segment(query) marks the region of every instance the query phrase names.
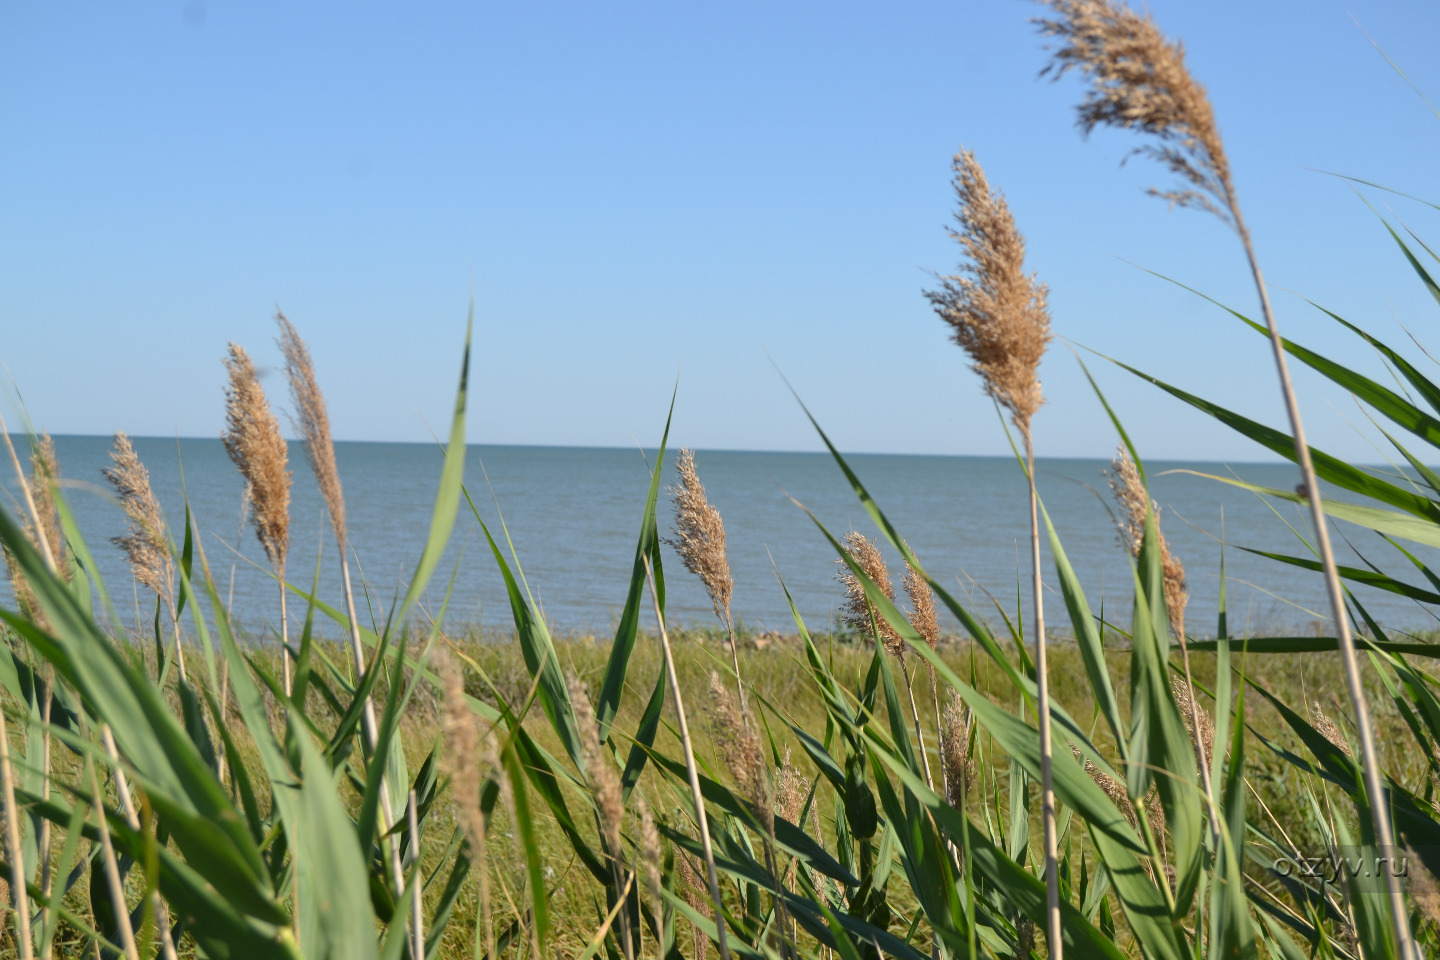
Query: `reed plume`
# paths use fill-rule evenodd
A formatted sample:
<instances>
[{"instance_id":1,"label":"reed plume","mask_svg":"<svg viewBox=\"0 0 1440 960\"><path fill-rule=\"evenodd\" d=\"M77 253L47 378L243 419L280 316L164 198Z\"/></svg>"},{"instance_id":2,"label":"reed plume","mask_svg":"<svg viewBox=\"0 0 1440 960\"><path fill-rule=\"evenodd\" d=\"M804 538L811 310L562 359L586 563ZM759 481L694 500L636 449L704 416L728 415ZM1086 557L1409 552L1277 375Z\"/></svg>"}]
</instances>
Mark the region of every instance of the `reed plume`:
<instances>
[{"instance_id":1,"label":"reed plume","mask_svg":"<svg viewBox=\"0 0 1440 960\"><path fill-rule=\"evenodd\" d=\"M903 660L904 642L896 631L867 598L863 582L841 558L836 561L840 568L836 578L845 589L846 596L841 609L842 620L847 627L865 636L876 636L891 653ZM846 550L865 574L888 600L895 600L895 592L886 563L876 541L857 531L852 531L841 538Z\"/></svg>"},{"instance_id":2,"label":"reed plume","mask_svg":"<svg viewBox=\"0 0 1440 960\"><path fill-rule=\"evenodd\" d=\"M940 636L934 592L922 574L907 559L905 576L902 581L902 585L910 601L910 610L907 614L907 619L913 628L933 651L937 649ZM948 777L950 770L941 712L936 674L933 664L927 661L926 666L932 697L942 785L942 795L949 797ZM924 742L922 737L921 744L924 753ZM928 756L926 762L928 774ZM916 719L918 728L918 712Z\"/></svg>"},{"instance_id":3,"label":"reed plume","mask_svg":"<svg viewBox=\"0 0 1440 960\"><path fill-rule=\"evenodd\" d=\"M947 803L958 811L964 812L966 795L976 773L975 761L970 749L974 723L974 716L960 697L952 694L944 712L941 728L941 754L945 767L944 783Z\"/></svg>"},{"instance_id":4,"label":"reed plume","mask_svg":"<svg viewBox=\"0 0 1440 960\"><path fill-rule=\"evenodd\" d=\"M1185 727L1195 752L1197 764L1202 771L1208 770L1212 764L1214 744L1214 723L1208 712L1194 700L1191 684L1179 677L1171 676L1171 687Z\"/></svg>"},{"instance_id":5,"label":"reed plume","mask_svg":"<svg viewBox=\"0 0 1440 960\"><path fill-rule=\"evenodd\" d=\"M1427 869L1418 853L1411 847L1406 846L1405 857L1406 874L1410 879L1410 892L1422 916L1429 920L1431 924L1440 926L1440 885L1433 874ZM1408 869L1413 862L1414 870Z\"/></svg>"},{"instance_id":6,"label":"reed plume","mask_svg":"<svg viewBox=\"0 0 1440 960\"><path fill-rule=\"evenodd\" d=\"M746 707L738 660L737 640L730 607L734 583L727 557L725 528L720 513L709 501L696 469L693 449L681 448L676 459L675 468L680 480L679 484L668 488L674 508L674 537L665 541L679 554L686 569L702 582L712 603L716 616L727 631L742 713Z\"/></svg>"},{"instance_id":7,"label":"reed plume","mask_svg":"<svg viewBox=\"0 0 1440 960\"><path fill-rule=\"evenodd\" d=\"M1369 809L1378 843L1389 852L1395 842L1378 763L1373 730L1319 486L1287 362L1285 347L1238 198L1214 113L1206 92L1186 68L1183 46L1166 38L1152 18L1109 0L1042 0L1056 17L1037 20L1041 33L1058 41L1046 70L1057 78L1074 69L1087 81L1087 92L1077 111L1082 134L1102 125L1129 129L1153 139L1139 151L1156 159L1180 179L1178 188L1150 191L1174 205L1197 207L1212 213L1235 230L1244 251L1265 322L1301 476L1300 494L1307 499L1358 738ZM1402 960L1415 955L1398 879L1387 872L1385 881L1396 948Z\"/></svg>"},{"instance_id":8,"label":"reed plume","mask_svg":"<svg viewBox=\"0 0 1440 960\"><path fill-rule=\"evenodd\" d=\"M1348 757L1353 757L1351 748L1343 732L1333 719L1327 715L1318 700L1313 700L1311 706L1311 725L1334 746L1340 750Z\"/></svg>"},{"instance_id":9,"label":"reed plume","mask_svg":"<svg viewBox=\"0 0 1440 960\"><path fill-rule=\"evenodd\" d=\"M597 825L605 852L610 860L616 897L621 896L627 881L622 845L621 832L624 816L623 795L612 757L601 743L595 714L586 688L574 673L567 675L567 685L580 738L584 773L595 807ZM628 912L622 909L617 918L622 949L627 960L634 960L635 953Z\"/></svg>"},{"instance_id":10,"label":"reed plume","mask_svg":"<svg viewBox=\"0 0 1440 960\"><path fill-rule=\"evenodd\" d=\"M1025 274L1025 244L1003 194L992 190L984 171L971 152L962 148L952 160L953 184L958 205L950 234L965 254L957 273L939 277L940 287L925 294L938 316L950 327L954 341L965 350L987 393L1008 414L1023 440L1030 501L1032 584L1036 646L1037 709L1041 752L1042 812L1047 896L1047 942L1050 960L1062 960L1058 849L1053 782L1053 757L1034 451L1031 422L1044 400L1037 369L1051 338L1047 288L1034 273Z\"/></svg>"},{"instance_id":11,"label":"reed plume","mask_svg":"<svg viewBox=\"0 0 1440 960\"><path fill-rule=\"evenodd\" d=\"M60 478L59 467L52 438L47 434L42 434L32 442L28 482L22 472L19 478L29 499L30 513L23 525L23 533L61 579L68 582L73 578L73 571L61 528L55 493ZM17 608L43 629L50 629L43 612L9 548L2 548L3 554Z\"/></svg>"},{"instance_id":12,"label":"reed plume","mask_svg":"<svg viewBox=\"0 0 1440 960\"><path fill-rule=\"evenodd\" d=\"M774 815L768 772L760 742L741 713L735 698L716 671L711 671L709 680L707 708L712 724L712 740L723 764L728 769L743 793L753 804L768 834L773 831Z\"/></svg>"},{"instance_id":13,"label":"reed plume","mask_svg":"<svg viewBox=\"0 0 1440 960\"><path fill-rule=\"evenodd\" d=\"M694 856L682 847L675 846L675 865L680 895L691 908L706 918L714 918L714 905L709 897L705 880ZM692 923L692 954L696 960L706 960L708 949L708 939L698 925Z\"/></svg>"},{"instance_id":14,"label":"reed plume","mask_svg":"<svg viewBox=\"0 0 1440 960\"><path fill-rule=\"evenodd\" d=\"M277 342L285 359L285 368L293 405L293 415L302 437L307 458L326 506L337 543L354 666L357 678L365 674L366 664L348 562L348 533L345 504L337 467L327 408L307 345L283 312L277 310L275 318L280 334ZM392 878L397 894L403 894L405 888L404 869L398 844L390 833L396 801L386 776L382 775L379 793L384 800L378 806L378 823L388 854ZM367 693L363 704L362 723L366 747L372 754L378 744L378 731L373 696ZM419 918L412 918L412 923L418 926Z\"/></svg>"},{"instance_id":15,"label":"reed plume","mask_svg":"<svg viewBox=\"0 0 1440 960\"><path fill-rule=\"evenodd\" d=\"M278 421L269 404L250 358L243 348L232 342L224 361L228 376L226 392L226 426L221 439L232 461L245 479L251 518L258 538L280 585L283 690L288 696L292 690L285 577L289 543L289 509L292 475L288 468L288 447L281 434Z\"/></svg>"},{"instance_id":16,"label":"reed plume","mask_svg":"<svg viewBox=\"0 0 1440 960\"><path fill-rule=\"evenodd\" d=\"M657 930L663 928L663 902L661 867L663 849L658 829L651 810L643 795L636 795L636 810L639 822L637 857L643 870L644 887Z\"/></svg>"},{"instance_id":17,"label":"reed plume","mask_svg":"<svg viewBox=\"0 0 1440 960\"><path fill-rule=\"evenodd\" d=\"M1145 484L1128 450L1122 444L1113 460L1108 481L1120 511L1118 523L1122 543L1133 558L1138 558L1142 544L1148 510L1155 518L1157 544L1160 551L1164 593L1168 617L1174 634L1183 641L1185 614L1189 598L1186 576L1182 562L1173 554L1160 526L1160 508L1158 503L1150 498Z\"/></svg>"},{"instance_id":18,"label":"reed plume","mask_svg":"<svg viewBox=\"0 0 1440 960\"><path fill-rule=\"evenodd\" d=\"M174 626L174 648L180 677L188 682L173 591L174 570L164 515L151 487L148 470L140 460L127 434L120 432L115 435L115 447L111 453L112 467L103 471L103 475L115 491L128 521L127 534L110 540L125 553L132 574L136 580L164 601Z\"/></svg>"}]
</instances>

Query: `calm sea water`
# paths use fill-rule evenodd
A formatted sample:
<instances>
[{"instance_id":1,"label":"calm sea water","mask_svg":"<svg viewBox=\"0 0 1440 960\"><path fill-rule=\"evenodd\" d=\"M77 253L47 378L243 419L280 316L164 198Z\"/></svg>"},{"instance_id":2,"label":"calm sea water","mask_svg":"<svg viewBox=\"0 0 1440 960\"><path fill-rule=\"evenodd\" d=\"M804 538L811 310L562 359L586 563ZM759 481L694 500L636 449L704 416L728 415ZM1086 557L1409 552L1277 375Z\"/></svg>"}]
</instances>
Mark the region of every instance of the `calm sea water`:
<instances>
[{"instance_id":1,"label":"calm sea water","mask_svg":"<svg viewBox=\"0 0 1440 960\"><path fill-rule=\"evenodd\" d=\"M648 481L647 456L636 450L475 445L468 451L466 482L483 517L499 537L497 502L530 587L552 625L561 632L604 634L612 630L625 597ZM831 458L824 454L700 451L696 462L711 499L725 519L735 583L734 612L750 627L793 632L793 621L777 578L783 577L809 625L828 626L841 599L834 554L822 534L790 498L806 504L833 533L876 532ZM855 454L848 460L920 557L981 615L997 624L996 601L1012 614L1023 601L1029 515L1023 476L1013 459ZM1191 630L1213 633L1219 594L1223 510L1231 628L1273 632L1312 629L1326 607L1319 576L1247 554L1240 547L1304 554L1286 520L1305 530L1305 519L1288 503L1271 507L1245 492L1172 470L1232 473L1222 464L1151 462L1152 492L1163 506L1163 528L1189 574ZM348 507L350 535L376 620L402 593L424 541L442 457L430 444L338 443L337 456ZM233 615L253 633L262 633L278 622L277 591L252 530L238 530L242 484L218 440L138 438L134 442L175 530L182 528L187 493L222 590L233 597ZM1129 619L1132 571L1115 533L1101 460L1041 460L1037 474L1042 496L1094 607L1120 623ZM123 516L106 492L100 470L108 464L108 437L56 437L69 500L121 615L133 623L147 622L153 603L135 589L119 551L107 541L125 530ZM511 623L501 576L464 502L448 554L431 585L427 608L436 612L454 571L447 621L502 629ZM308 585L322 545L321 595L340 604L335 548L300 448L291 446L295 478L290 579ZM666 548L670 617L699 625L713 619L704 591ZM1361 600L1390 628L1430 630L1437 621L1427 607L1360 587ZM1296 483L1291 465L1237 464L1232 472L1254 482L1283 489ZM1342 526L1359 549L1386 569L1400 572L1407 564L1371 533ZM1049 571L1052 624L1066 619ZM6 487L6 508L16 508L13 478ZM662 502L662 528L669 527L669 506Z\"/></svg>"}]
</instances>

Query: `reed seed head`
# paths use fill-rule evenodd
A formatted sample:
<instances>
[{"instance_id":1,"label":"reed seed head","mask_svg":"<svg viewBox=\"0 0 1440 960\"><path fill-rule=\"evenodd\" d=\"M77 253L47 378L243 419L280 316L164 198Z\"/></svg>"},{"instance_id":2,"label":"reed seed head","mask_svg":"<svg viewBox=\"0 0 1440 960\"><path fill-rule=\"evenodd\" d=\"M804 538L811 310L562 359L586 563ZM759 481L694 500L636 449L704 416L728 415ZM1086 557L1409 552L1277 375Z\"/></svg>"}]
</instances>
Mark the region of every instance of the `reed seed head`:
<instances>
[{"instance_id":1,"label":"reed seed head","mask_svg":"<svg viewBox=\"0 0 1440 960\"><path fill-rule=\"evenodd\" d=\"M677 885L680 895L695 912L707 918L713 918L713 903L709 895L709 887L703 875L704 869L698 859L682 846L674 845ZM691 923L693 954L696 960L706 960L709 940L697 925Z\"/></svg>"},{"instance_id":2,"label":"reed seed head","mask_svg":"<svg viewBox=\"0 0 1440 960\"><path fill-rule=\"evenodd\" d=\"M345 504L335 457L331 429L324 397L317 380L312 359L305 343L283 312L277 311L275 319L280 330L278 342L284 356L296 421L304 441L307 456L319 488L326 503L333 528L343 551L348 539Z\"/></svg>"},{"instance_id":3,"label":"reed seed head","mask_svg":"<svg viewBox=\"0 0 1440 960\"><path fill-rule=\"evenodd\" d=\"M902 582L903 587L911 602L911 610L907 618L911 625L933 650L938 645L939 633L935 595L929 584L921 574L907 562L906 574Z\"/></svg>"},{"instance_id":4,"label":"reed seed head","mask_svg":"<svg viewBox=\"0 0 1440 960\"><path fill-rule=\"evenodd\" d=\"M246 481L256 533L270 563L283 575L289 544L289 506L292 476L287 467L288 447L281 434L278 421L268 402L251 360L243 348L232 342L224 361L228 376L226 391L226 427L221 437L228 454Z\"/></svg>"},{"instance_id":5,"label":"reed seed head","mask_svg":"<svg viewBox=\"0 0 1440 960\"><path fill-rule=\"evenodd\" d=\"M1171 688L1184 725L1190 737L1198 765L1209 769L1213 759L1214 725L1211 716L1199 703L1193 701L1189 686L1181 676L1171 676ZM1198 734L1195 728L1197 721L1199 728Z\"/></svg>"},{"instance_id":6,"label":"reed seed head","mask_svg":"<svg viewBox=\"0 0 1440 960\"><path fill-rule=\"evenodd\" d=\"M1406 846L1406 874L1409 878L1409 892L1423 916L1433 924L1440 925L1440 886L1419 855L1413 847Z\"/></svg>"},{"instance_id":7,"label":"reed seed head","mask_svg":"<svg viewBox=\"0 0 1440 960\"><path fill-rule=\"evenodd\" d=\"M1234 194L1228 162L1207 93L1188 71L1183 45L1164 36L1150 15L1138 13L1111 0L1041 0L1056 16L1035 20L1042 34L1055 40L1051 61L1043 72L1057 78L1074 69L1089 83L1086 95L1078 107L1078 125L1085 136L1100 125L1132 130L1152 137L1155 143L1135 150L1162 163L1181 183L1167 190L1152 188L1147 192L1177 206L1204 209L1232 225L1236 225Z\"/></svg>"},{"instance_id":8,"label":"reed seed head","mask_svg":"<svg viewBox=\"0 0 1440 960\"><path fill-rule=\"evenodd\" d=\"M1130 801L1127 789L1121 781L1103 771L1089 758L1083 758L1079 748L1072 742L1068 742L1072 753L1077 761L1083 761L1084 771L1102 790L1126 819L1133 828L1139 825L1134 808Z\"/></svg>"},{"instance_id":9,"label":"reed seed head","mask_svg":"<svg viewBox=\"0 0 1440 960\"><path fill-rule=\"evenodd\" d=\"M706 707L712 722L712 739L722 761L746 797L752 801L769 833L773 832L773 809L767 768L760 742L743 716L734 693L724 682L717 671L711 671L709 679L709 697Z\"/></svg>"},{"instance_id":10,"label":"reed seed head","mask_svg":"<svg viewBox=\"0 0 1440 960\"><path fill-rule=\"evenodd\" d=\"M676 459L676 471L680 479L679 484L669 488L675 512L674 538L666 541L679 554L686 569L701 580L712 602L717 617L728 625L734 584L727 558L725 529L719 511L710 504L696 470L693 450L681 448Z\"/></svg>"},{"instance_id":11,"label":"reed seed head","mask_svg":"<svg viewBox=\"0 0 1440 960\"><path fill-rule=\"evenodd\" d=\"M60 470L52 436L43 432L32 445L30 487L40 521L39 534L43 534L56 563L58 575L68 583L72 578L73 574L61 526L56 494L60 478ZM32 542L38 544L37 531L26 529Z\"/></svg>"},{"instance_id":12,"label":"reed seed head","mask_svg":"<svg viewBox=\"0 0 1440 960\"><path fill-rule=\"evenodd\" d=\"M122 432L115 435L115 447L111 453L112 467L103 471L104 476L114 489L128 520L128 530L125 536L112 538L112 542L121 548L137 581L158 595L169 599L173 566L167 540L165 518L151 487L148 471L138 457L127 435Z\"/></svg>"},{"instance_id":13,"label":"reed seed head","mask_svg":"<svg viewBox=\"0 0 1440 960\"><path fill-rule=\"evenodd\" d=\"M640 825L638 855L641 862L641 871L653 916L659 921L663 911L662 885L661 872L663 853L660 837L654 817L644 797L636 793L636 808Z\"/></svg>"},{"instance_id":14,"label":"reed seed head","mask_svg":"<svg viewBox=\"0 0 1440 960\"><path fill-rule=\"evenodd\" d=\"M1030 960L1034 952L1037 933L1037 926L1031 919L1023 918L1017 922L1017 947L1016 956L1022 960Z\"/></svg>"},{"instance_id":15,"label":"reed seed head","mask_svg":"<svg viewBox=\"0 0 1440 960\"><path fill-rule=\"evenodd\" d=\"M941 724L941 734L945 771L946 801L954 809L963 812L965 808L965 797L975 777L976 765L970 748L974 721L973 714L958 695L952 694L943 714Z\"/></svg>"},{"instance_id":16,"label":"reed seed head","mask_svg":"<svg viewBox=\"0 0 1440 960\"><path fill-rule=\"evenodd\" d=\"M1119 510L1118 527L1122 544L1132 557L1138 558L1143 542L1147 511L1153 513L1158 545L1160 550L1164 592L1169 622L1177 637L1183 637L1185 614L1189 599L1187 580L1182 562L1172 552L1160 526L1160 505L1152 499L1127 448L1120 445L1107 478Z\"/></svg>"},{"instance_id":17,"label":"reed seed head","mask_svg":"<svg viewBox=\"0 0 1440 960\"><path fill-rule=\"evenodd\" d=\"M472 845L478 848L486 842L486 827L481 807L481 796L484 773L484 753L479 719L467 706L462 669L445 650L441 650L435 665L441 679L443 695L442 718L442 734L445 739L441 765L450 778L455 803Z\"/></svg>"},{"instance_id":18,"label":"reed seed head","mask_svg":"<svg viewBox=\"0 0 1440 960\"><path fill-rule=\"evenodd\" d=\"M925 294L936 312L952 329L953 340L968 353L974 370L983 378L986 392L1008 412L1018 429L1028 436L1031 418L1044 401L1037 370L1051 337L1046 286L1024 271L1025 244L1002 193L993 191L972 152L962 149L953 159L953 183L959 207L949 236L962 246L966 257L956 274L939 277L940 288Z\"/></svg>"},{"instance_id":19,"label":"reed seed head","mask_svg":"<svg viewBox=\"0 0 1440 960\"><path fill-rule=\"evenodd\" d=\"M1311 706L1311 725L1332 744L1339 749L1348 757L1353 756L1347 740L1339 726L1324 711L1319 701L1314 699Z\"/></svg>"},{"instance_id":20,"label":"reed seed head","mask_svg":"<svg viewBox=\"0 0 1440 960\"><path fill-rule=\"evenodd\" d=\"M878 629L880 638L890 652L903 657L904 643L894 629L868 599L861 581L841 558L837 560L841 567L836 579L846 588L846 598L842 608L842 620L847 626L865 636L870 636L873 629ZM880 590L887 599L894 601L895 593L885 561L875 541L856 531L852 531L843 538L844 547L864 573ZM872 612L875 625L872 629Z\"/></svg>"},{"instance_id":21,"label":"reed seed head","mask_svg":"<svg viewBox=\"0 0 1440 960\"><path fill-rule=\"evenodd\" d=\"M598 725L585 685L572 673L566 678L581 743L585 772L596 806L602 839L607 853L619 868L623 867L621 836L621 826L624 820L623 795L613 761L599 740Z\"/></svg>"},{"instance_id":22,"label":"reed seed head","mask_svg":"<svg viewBox=\"0 0 1440 960\"><path fill-rule=\"evenodd\" d=\"M799 825L809 791L809 781L792 762L789 749L787 747L783 761L775 776L775 798L774 807L776 815L793 824Z\"/></svg>"}]
</instances>

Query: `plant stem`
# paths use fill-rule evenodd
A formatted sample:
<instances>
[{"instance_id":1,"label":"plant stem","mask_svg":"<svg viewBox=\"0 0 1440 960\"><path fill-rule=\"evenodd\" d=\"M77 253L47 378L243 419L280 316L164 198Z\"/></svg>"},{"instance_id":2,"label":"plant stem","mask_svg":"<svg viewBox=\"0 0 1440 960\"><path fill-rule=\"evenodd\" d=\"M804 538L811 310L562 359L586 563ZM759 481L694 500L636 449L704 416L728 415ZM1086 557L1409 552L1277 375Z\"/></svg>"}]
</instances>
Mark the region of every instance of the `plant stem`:
<instances>
[{"instance_id":1,"label":"plant stem","mask_svg":"<svg viewBox=\"0 0 1440 960\"><path fill-rule=\"evenodd\" d=\"M103 863L123 949L128 960L139 960L123 886L113 848L98 775L95 765L87 760L91 775L92 801L97 816ZM22 958L29 955L24 949L28 944L28 936L22 945Z\"/></svg>"},{"instance_id":2,"label":"plant stem","mask_svg":"<svg viewBox=\"0 0 1440 960\"><path fill-rule=\"evenodd\" d=\"M1364 781L1377 843L1383 856L1393 855L1394 843L1386 797L1380 775L1369 711L1329 535L1319 486L1302 423L1298 402L1288 371L1284 346L1249 234L1236 202L1230 208L1253 275L1267 329L1293 437L1296 456L1302 475L1302 492L1308 501L1341 656L1353 716L1359 738ZM1391 870L1384 873L1397 956L1403 960L1416 957L1411 937L1398 879Z\"/></svg>"},{"instance_id":3,"label":"plant stem","mask_svg":"<svg viewBox=\"0 0 1440 960\"><path fill-rule=\"evenodd\" d=\"M290 651L288 641L287 593L285 579L285 572L283 566L276 572L279 578L282 652L281 660L283 689L287 697L292 695L292 681L290 659Z\"/></svg>"},{"instance_id":4,"label":"plant stem","mask_svg":"<svg viewBox=\"0 0 1440 960\"><path fill-rule=\"evenodd\" d=\"M33 946L30 934L30 906L25 880L21 842L12 769L9 754L8 728L3 709L0 709L0 794L3 794L6 847L10 859L11 889L15 907L16 939L19 945L21 960L33 960Z\"/></svg>"},{"instance_id":5,"label":"plant stem","mask_svg":"<svg viewBox=\"0 0 1440 960\"><path fill-rule=\"evenodd\" d=\"M704 857L708 873L708 883L716 911L717 944L722 960L731 960L725 923L723 902L719 891L717 874L700 783L681 693L663 613L660 607L649 556L644 556L647 579L656 616L670 691L675 703L677 719Z\"/></svg>"},{"instance_id":6,"label":"plant stem","mask_svg":"<svg viewBox=\"0 0 1440 960\"><path fill-rule=\"evenodd\" d=\"M141 831L141 824L131 796L111 730L108 724L101 727L102 742L113 768L116 781L116 788L127 825L136 832ZM170 919L167 905L157 890L152 894L157 926L160 932L162 956L167 960L176 960L176 953L170 931Z\"/></svg>"},{"instance_id":7,"label":"plant stem","mask_svg":"<svg viewBox=\"0 0 1440 960\"><path fill-rule=\"evenodd\" d=\"M411 847L417 874L412 884L413 945L411 957L421 960L425 957L425 947L423 909L423 890L424 886L419 844L420 838L417 815L417 797L413 789L408 792L407 817Z\"/></svg>"},{"instance_id":8,"label":"plant stem","mask_svg":"<svg viewBox=\"0 0 1440 960\"><path fill-rule=\"evenodd\" d=\"M1053 780L1052 747L1045 627L1044 622L1037 490L1035 476L1035 460L1030 426L1028 422L1019 426L1024 439L1029 487L1033 600L1036 650L1036 674L1042 790L1042 815L1046 879L1047 909L1046 941L1050 960L1062 960L1063 954L1058 874L1058 847Z\"/></svg>"}]
</instances>

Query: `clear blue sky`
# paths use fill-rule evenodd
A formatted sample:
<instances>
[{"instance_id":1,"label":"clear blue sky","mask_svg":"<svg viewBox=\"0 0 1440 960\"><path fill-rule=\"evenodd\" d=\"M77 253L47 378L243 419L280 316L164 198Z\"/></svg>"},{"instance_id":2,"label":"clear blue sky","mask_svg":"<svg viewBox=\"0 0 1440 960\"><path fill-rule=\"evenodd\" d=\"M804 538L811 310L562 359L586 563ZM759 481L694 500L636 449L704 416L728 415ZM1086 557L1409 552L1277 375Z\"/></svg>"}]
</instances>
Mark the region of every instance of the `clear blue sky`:
<instances>
[{"instance_id":1,"label":"clear blue sky","mask_svg":"<svg viewBox=\"0 0 1440 960\"><path fill-rule=\"evenodd\" d=\"M233 338L274 368L272 310L279 303L311 343L340 439L424 440L447 416L473 277L477 320L473 442L609 445L656 440L677 369L682 376L675 439L701 448L812 449L817 443L766 358L771 355L848 450L992 454L1006 449L988 401L921 295L929 269L951 270L949 159L964 142L1006 192L1051 296L1055 331L1276 424L1282 416L1263 342L1209 305L1137 270L1131 260L1249 309L1255 300L1235 241L1213 220L1144 197L1161 172L1139 160L1119 166L1133 139L1105 132L1083 143L1072 126L1077 85L1036 80L1044 58L1027 3L158 3L7 3L0 17L0 350L38 426L56 432L216 436L221 426L221 354ZM1343 171L1439 200L1440 122L1372 49L1360 26L1440 100L1440 4L1375 1L1156 3L1161 26L1186 40L1192 69L1210 89L1263 263L1273 284L1309 295L1398 342L1397 317L1438 348L1437 309L1349 187L1309 168ZM1257 449L1112 368L1100 377L1149 457L1258 458ZM1066 349L1058 342L1042 369L1050 402L1036 421L1042 455L1107 456L1114 437ZM1345 397L1300 377L1314 440L1340 454L1375 459L1348 423L1363 419ZM1365 362L1364 353L1283 292L1276 299L1289 335ZM1431 241L1440 240L1440 213L1396 200L1395 211Z\"/></svg>"}]
</instances>

